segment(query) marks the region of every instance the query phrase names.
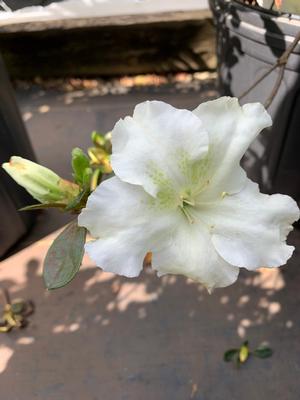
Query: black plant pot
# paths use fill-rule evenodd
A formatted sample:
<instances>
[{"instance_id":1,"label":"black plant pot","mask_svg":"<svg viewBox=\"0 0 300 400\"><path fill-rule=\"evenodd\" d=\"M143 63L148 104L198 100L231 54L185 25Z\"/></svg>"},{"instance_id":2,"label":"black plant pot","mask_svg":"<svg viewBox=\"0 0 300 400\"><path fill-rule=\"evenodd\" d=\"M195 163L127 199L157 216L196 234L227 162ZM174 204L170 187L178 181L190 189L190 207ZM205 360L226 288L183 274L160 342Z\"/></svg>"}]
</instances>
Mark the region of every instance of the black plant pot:
<instances>
[{"instance_id":1,"label":"black plant pot","mask_svg":"<svg viewBox=\"0 0 300 400\"><path fill-rule=\"evenodd\" d=\"M3 162L7 162L12 155L18 155L35 161L35 157L15 101L13 90L8 78L4 64L0 55L0 222L0 259L6 252L11 247L28 231L34 221L35 214L31 212L18 212L19 208L32 204L35 201L26 193L24 189L17 185L1 167Z\"/></svg>"},{"instance_id":2,"label":"black plant pot","mask_svg":"<svg viewBox=\"0 0 300 400\"><path fill-rule=\"evenodd\" d=\"M273 65L289 45L300 30L300 16L285 16L251 7L234 0L229 2L225 0L209 0L217 30L217 44L219 83L221 94L239 97L268 69ZM300 53L299 42L288 60L280 88L268 111L273 119L273 127L253 143L243 162L250 178L258 180L265 192L279 192L291 195L299 202L300 198ZM246 96L242 98L241 103L258 101L264 103L271 93L278 75L278 70L275 70Z\"/></svg>"},{"instance_id":3,"label":"black plant pot","mask_svg":"<svg viewBox=\"0 0 300 400\"><path fill-rule=\"evenodd\" d=\"M35 6L46 6L54 2L59 2L64 0L4 0L4 3L13 11L15 11L26 7ZM2 10L4 8L0 6L0 10Z\"/></svg>"}]
</instances>

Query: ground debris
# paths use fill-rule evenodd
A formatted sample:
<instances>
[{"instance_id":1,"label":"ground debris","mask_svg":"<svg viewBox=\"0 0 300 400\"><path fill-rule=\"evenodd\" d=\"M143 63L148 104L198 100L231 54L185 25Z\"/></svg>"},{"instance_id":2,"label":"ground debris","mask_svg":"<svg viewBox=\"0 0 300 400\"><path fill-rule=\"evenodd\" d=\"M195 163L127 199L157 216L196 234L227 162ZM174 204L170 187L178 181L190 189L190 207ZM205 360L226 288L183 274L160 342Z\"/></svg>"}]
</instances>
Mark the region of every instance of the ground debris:
<instances>
[{"instance_id":1,"label":"ground debris","mask_svg":"<svg viewBox=\"0 0 300 400\"><path fill-rule=\"evenodd\" d=\"M138 90L149 87L153 87L172 86L178 90L183 92L192 90L197 91L205 84L214 84L216 79L216 72L206 71L193 73L183 72L162 75L158 74L145 74L129 76L123 76L107 79L100 78L94 79L71 78L59 79L44 79L37 77L32 80L17 80L13 82L17 89L27 90L35 86L45 90L57 90L63 93L71 93L80 91L84 91L92 97L97 96L103 96L109 94L115 95L126 94L133 90Z\"/></svg>"},{"instance_id":2,"label":"ground debris","mask_svg":"<svg viewBox=\"0 0 300 400\"><path fill-rule=\"evenodd\" d=\"M4 305L2 313L0 317L0 333L5 333L9 332L14 329L23 328L28 325L28 318L34 311L34 305L32 301L26 301L22 299L15 299L12 301L10 300L10 296L7 289L2 289L3 296L4 300Z\"/></svg>"}]
</instances>

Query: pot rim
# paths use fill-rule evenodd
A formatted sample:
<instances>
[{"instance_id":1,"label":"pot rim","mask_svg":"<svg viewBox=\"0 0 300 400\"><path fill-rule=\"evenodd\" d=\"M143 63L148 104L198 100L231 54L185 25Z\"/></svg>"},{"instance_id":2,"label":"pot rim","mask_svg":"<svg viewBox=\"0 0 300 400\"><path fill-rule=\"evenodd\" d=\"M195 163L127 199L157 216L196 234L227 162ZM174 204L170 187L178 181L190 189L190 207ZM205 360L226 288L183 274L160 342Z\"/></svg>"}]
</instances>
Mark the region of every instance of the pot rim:
<instances>
[{"instance_id":1,"label":"pot rim","mask_svg":"<svg viewBox=\"0 0 300 400\"><path fill-rule=\"evenodd\" d=\"M262 18L269 19L279 19L286 23L290 22L294 20L300 22L300 14L296 14L284 12L280 12L275 10L271 10L264 8L250 5L246 4L240 0L209 0L209 3L217 2L222 3L231 7L234 7L243 12L247 11L251 14L261 14Z\"/></svg>"}]
</instances>

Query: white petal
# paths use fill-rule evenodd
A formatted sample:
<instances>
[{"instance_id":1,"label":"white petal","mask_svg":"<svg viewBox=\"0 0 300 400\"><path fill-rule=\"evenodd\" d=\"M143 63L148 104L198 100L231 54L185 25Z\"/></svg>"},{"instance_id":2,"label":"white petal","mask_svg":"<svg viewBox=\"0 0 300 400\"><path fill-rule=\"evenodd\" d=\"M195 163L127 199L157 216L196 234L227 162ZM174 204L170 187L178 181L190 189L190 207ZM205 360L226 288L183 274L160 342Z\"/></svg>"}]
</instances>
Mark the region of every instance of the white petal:
<instances>
[{"instance_id":1,"label":"white petal","mask_svg":"<svg viewBox=\"0 0 300 400\"><path fill-rule=\"evenodd\" d=\"M157 270L159 276L166 274L177 274L184 275L192 279L200 282L210 290L219 287L225 287L235 282L238 276L239 268L231 265L221 258L214 248L208 231L202 226L191 224L181 224L178 228L169 238L169 240L164 247L157 251L153 250L152 261L153 268Z\"/></svg>"},{"instance_id":2,"label":"white petal","mask_svg":"<svg viewBox=\"0 0 300 400\"><path fill-rule=\"evenodd\" d=\"M209 197L218 195L224 191L231 193L236 193L242 188L246 180L246 174L239 165L241 159L250 144L262 129L271 126L272 121L269 115L261 104L257 103L247 104L241 107L236 98L226 97L221 97L219 99L203 103L196 108L194 112L202 121L204 126L208 133L209 137L209 151L206 175L208 176L210 183L206 191L205 195Z\"/></svg>"},{"instance_id":3,"label":"white petal","mask_svg":"<svg viewBox=\"0 0 300 400\"><path fill-rule=\"evenodd\" d=\"M127 117L116 124L112 132L113 154L111 159L113 170L119 178L129 183L143 186L148 193L155 196L161 187L168 187L175 190L182 186L185 176L185 167L188 162L199 160L208 152L208 136L202 125L201 120L188 110L179 110L165 103L157 101L147 101L136 106L133 117Z\"/></svg>"},{"instance_id":4,"label":"white petal","mask_svg":"<svg viewBox=\"0 0 300 400\"><path fill-rule=\"evenodd\" d=\"M90 258L100 267L105 271L128 277L134 277L138 276L143 266L143 261L147 251L147 243L134 240L136 237L140 237L140 232L133 229L129 229L125 232L117 235L99 239L86 243L85 249Z\"/></svg>"},{"instance_id":5,"label":"white petal","mask_svg":"<svg viewBox=\"0 0 300 400\"><path fill-rule=\"evenodd\" d=\"M292 230L291 224L298 220L299 216L299 210L295 201L288 196L278 194L274 195L266 195L259 192L258 186L247 179L247 183L243 190L237 194L226 196L221 200L213 204L208 204L200 206L199 211L199 218L211 228L212 240L217 252L229 263L252 270L261 267L274 267L282 265L291 257L294 247L287 245L285 241L288 233Z\"/></svg>"},{"instance_id":6,"label":"white petal","mask_svg":"<svg viewBox=\"0 0 300 400\"><path fill-rule=\"evenodd\" d=\"M161 214L160 210L153 209L152 202L153 198L150 196L140 187L128 184L121 181L116 176L103 182L89 197L86 208L84 208L78 218L79 225L86 227L96 240L86 244L86 251L94 262L106 271L109 271L130 277L137 276L142 268L144 258L147 252L150 251L152 246L155 246L166 238L166 233L172 220L172 215L165 213Z\"/></svg>"},{"instance_id":7,"label":"white petal","mask_svg":"<svg viewBox=\"0 0 300 400\"><path fill-rule=\"evenodd\" d=\"M145 222L146 217L143 213L145 205L150 197L139 187L133 185L129 185L121 181L117 177L113 177L102 182L93 193L89 196L86 208L84 208L78 218L79 225L86 227L93 237L107 236L118 232L133 223L137 225Z\"/></svg>"}]
</instances>

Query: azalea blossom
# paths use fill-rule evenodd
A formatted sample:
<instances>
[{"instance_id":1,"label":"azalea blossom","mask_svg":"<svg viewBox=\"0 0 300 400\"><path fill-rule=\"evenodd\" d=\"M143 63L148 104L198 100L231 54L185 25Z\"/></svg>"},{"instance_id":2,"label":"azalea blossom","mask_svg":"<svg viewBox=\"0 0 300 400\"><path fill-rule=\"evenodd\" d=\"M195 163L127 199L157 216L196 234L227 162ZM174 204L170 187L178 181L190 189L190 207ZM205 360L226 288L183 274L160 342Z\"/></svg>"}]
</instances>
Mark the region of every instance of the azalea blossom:
<instances>
[{"instance_id":1,"label":"azalea blossom","mask_svg":"<svg viewBox=\"0 0 300 400\"><path fill-rule=\"evenodd\" d=\"M148 252L152 252L152 266L160 276L166 274L180 274L200 282L210 290L229 285L236 281L241 266L253 271L260 267L276 267L284 264L292 255L294 248L286 244L286 237L292 229L292 223L299 218L299 210L295 201L285 195L266 195L259 192L258 185L249 180L240 165L240 161L249 145L261 130L271 125L271 118L260 103L247 104L241 107L236 98L222 97L198 106L194 111L180 110L160 101L147 101L136 106L133 116L122 119L116 124L112 132L113 148L111 162L116 176L105 181L90 195L86 207L79 216L79 225L86 227L95 239L86 244L86 251L96 264L105 270L129 277L137 277L142 269L144 257Z\"/></svg>"}]
</instances>

